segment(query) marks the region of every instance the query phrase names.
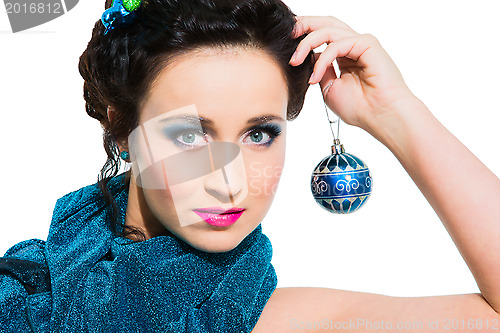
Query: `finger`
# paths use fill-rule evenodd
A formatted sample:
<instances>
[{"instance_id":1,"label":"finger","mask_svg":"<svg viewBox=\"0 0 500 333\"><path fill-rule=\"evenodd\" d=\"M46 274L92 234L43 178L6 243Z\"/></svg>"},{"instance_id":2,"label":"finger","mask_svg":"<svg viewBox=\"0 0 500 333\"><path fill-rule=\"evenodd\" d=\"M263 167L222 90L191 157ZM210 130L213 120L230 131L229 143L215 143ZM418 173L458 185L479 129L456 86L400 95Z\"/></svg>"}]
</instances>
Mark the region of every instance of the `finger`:
<instances>
[{"instance_id":1,"label":"finger","mask_svg":"<svg viewBox=\"0 0 500 333\"><path fill-rule=\"evenodd\" d=\"M327 69L322 79L319 83L324 97L325 97L336 79L338 78L334 68L333 63L327 68ZM316 61L321 55L321 53L315 53L314 57Z\"/></svg>"},{"instance_id":2,"label":"finger","mask_svg":"<svg viewBox=\"0 0 500 333\"><path fill-rule=\"evenodd\" d=\"M298 37L304 34L306 34L324 27L329 26L346 29L354 32L354 30L348 26L348 25L334 17L330 16L296 16L296 25L294 29L294 37Z\"/></svg>"},{"instance_id":3,"label":"finger","mask_svg":"<svg viewBox=\"0 0 500 333\"><path fill-rule=\"evenodd\" d=\"M292 57L290 61L290 65L300 65L311 51L325 43L329 44L339 40L346 37L352 36L356 36L356 33L346 29L333 27L325 27L318 30L312 32L303 39L298 45L296 51Z\"/></svg>"},{"instance_id":4,"label":"finger","mask_svg":"<svg viewBox=\"0 0 500 333\"><path fill-rule=\"evenodd\" d=\"M345 57L354 61L360 67L367 67L371 65L369 58L362 56L374 46L371 40L362 36L356 36L354 37L348 37L331 44L324 50L314 66L314 71L309 83L314 84L320 81L326 70L336 58Z\"/></svg>"},{"instance_id":5,"label":"finger","mask_svg":"<svg viewBox=\"0 0 500 333\"><path fill-rule=\"evenodd\" d=\"M292 33L292 38L296 38L302 35L303 34L302 31L304 31L304 28L301 21L299 16L294 16L295 22L295 24Z\"/></svg>"}]
</instances>

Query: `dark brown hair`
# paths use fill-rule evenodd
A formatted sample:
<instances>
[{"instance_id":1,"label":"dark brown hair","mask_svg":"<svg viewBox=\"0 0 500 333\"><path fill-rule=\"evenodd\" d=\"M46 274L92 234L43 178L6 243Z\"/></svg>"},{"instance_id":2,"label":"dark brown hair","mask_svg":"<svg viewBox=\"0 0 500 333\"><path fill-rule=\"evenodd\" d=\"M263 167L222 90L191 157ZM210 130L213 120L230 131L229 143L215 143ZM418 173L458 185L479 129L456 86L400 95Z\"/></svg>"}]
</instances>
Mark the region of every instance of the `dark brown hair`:
<instances>
[{"instance_id":1,"label":"dark brown hair","mask_svg":"<svg viewBox=\"0 0 500 333\"><path fill-rule=\"evenodd\" d=\"M292 33L295 23L294 15L284 3L278 0L143 0L133 23L127 26L117 27L104 35L105 28L100 19L94 26L91 39L80 58L79 71L84 80L84 96L87 114L98 120L103 128L103 138L107 159L98 177L98 183L109 210L109 227L116 234L122 236L132 234L144 238L140 230L122 225L123 230L117 233L117 205L108 188L108 181L118 173L121 163L117 143L122 143L126 146L128 135L138 124L140 106L152 83L170 58L204 47L230 46L228 47L248 46L264 50L276 60L286 78L289 95L287 119L292 120L297 117L303 106L306 92L309 86L308 79L313 70L312 51L302 65L294 67L288 63L302 37L294 39ZM112 122L107 117L107 106L113 107L115 116ZM113 0L107 0L105 8L111 7Z\"/></svg>"}]
</instances>

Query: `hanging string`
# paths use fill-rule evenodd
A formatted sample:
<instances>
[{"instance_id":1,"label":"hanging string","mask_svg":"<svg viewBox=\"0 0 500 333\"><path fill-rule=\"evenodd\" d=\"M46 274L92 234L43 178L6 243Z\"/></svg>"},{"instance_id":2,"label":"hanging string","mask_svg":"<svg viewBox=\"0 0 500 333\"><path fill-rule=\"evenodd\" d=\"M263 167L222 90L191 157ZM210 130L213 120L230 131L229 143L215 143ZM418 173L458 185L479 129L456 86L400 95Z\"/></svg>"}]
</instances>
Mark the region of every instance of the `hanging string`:
<instances>
[{"instance_id":1,"label":"hanging string","mask_svg":"<svg viewBox=\"0 0 500 333\"><path fill-rule=\"evenodd\" d=\"M329 122L334 142L335 143L339 138L340 121L340 117L337 118L337 120L332 121L329 116L328 109L328 108L324 99L323 97L324 106L327 117L327 118ZM335 135L333 128L333 124L336 123L337 123L337 135ZM325 92L329 87L328 85L325 89ZM324 94L323 95L324 97Z\"/></svg>"},{"instance_id":2,"label":"hanging string","mask_svg":"<svg viewBox=\"0 0 500 333\"><path fill-rule=\"evenodd\" d=\"M328 109L325 102L325 110L330 126L330 127L334 141L338 139L340 139L339 138L340 118L337 119L332 121L329 116ZM333 124L336 123L337 123L337 135L335 135L333 128Z\"/></svg>"}]
</instances>

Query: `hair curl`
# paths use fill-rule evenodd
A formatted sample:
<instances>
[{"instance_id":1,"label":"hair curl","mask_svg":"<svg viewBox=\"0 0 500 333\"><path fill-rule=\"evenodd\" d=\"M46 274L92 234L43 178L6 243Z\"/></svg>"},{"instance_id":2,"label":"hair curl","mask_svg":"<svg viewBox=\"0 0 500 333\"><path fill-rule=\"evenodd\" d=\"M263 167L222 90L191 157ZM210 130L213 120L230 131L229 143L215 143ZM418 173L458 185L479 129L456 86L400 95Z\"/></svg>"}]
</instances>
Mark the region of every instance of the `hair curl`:
<instances>
[{"instance_id":1,"label":"hair curl","mask_svg":"<svg viewBox=\"0 0 500 333\"><path fill-rule=\"evenodd\" d=\"M131 25L114 29L104 35L105 28L101 21L97 21L93 29L91 39L79 60L79 71L84 80L84 97L88 115L98 120L103 128L103 143L107 155L107 159L98 177L98 184L109 210L109 226L115 235L125 236L133 234L144 240L144 235L140 229L122 225L122 231L117 232L117 205L108 187L108 181L118 173L121 164L117 143L126 143L129 134L138 125L139 111L143 100L150 88L151 84L171 58L204 47L228 46L233 47L252 47L264 50L276 60L286 79L289 96L287 114L287 120L294 120L302 109L308 86L308 79L313 70L312 51L301 66L292 66L288 63L302 37L294 39L292 33L295 23L294 14L281 0L144 0L137 12L137 18ZM108 105L115 110L113 121L108 120ZM106 0L105 8L112 7L112 0ZM129 182L130 173L128 173L124 187Z\"/></svg>"}]
</instances>

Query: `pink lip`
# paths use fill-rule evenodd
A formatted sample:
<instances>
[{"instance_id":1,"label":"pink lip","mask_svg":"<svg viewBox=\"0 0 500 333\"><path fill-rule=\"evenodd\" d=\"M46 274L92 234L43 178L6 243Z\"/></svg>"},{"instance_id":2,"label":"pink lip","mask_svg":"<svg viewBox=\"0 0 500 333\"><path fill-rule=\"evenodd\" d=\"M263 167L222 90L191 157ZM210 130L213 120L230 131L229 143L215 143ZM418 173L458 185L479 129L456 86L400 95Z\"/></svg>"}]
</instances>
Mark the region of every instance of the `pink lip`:
<instances>
[{"instance_id":1,"label":"pink lip","mask_svg":"<svg viewBox=\"0 0 500 333\"><path fill-rule=\"evenodd\" d=\"M215 226L219 226L223 227L228 226L234 224L238 220L245 210L240 208L223 209L219 207L206 207L208 208L197 209L193 211L209 224Z\"/></svg>"}]
</instances>

